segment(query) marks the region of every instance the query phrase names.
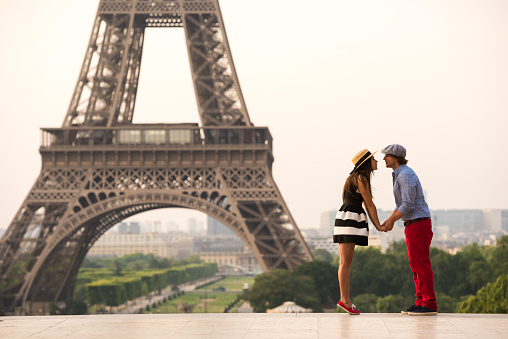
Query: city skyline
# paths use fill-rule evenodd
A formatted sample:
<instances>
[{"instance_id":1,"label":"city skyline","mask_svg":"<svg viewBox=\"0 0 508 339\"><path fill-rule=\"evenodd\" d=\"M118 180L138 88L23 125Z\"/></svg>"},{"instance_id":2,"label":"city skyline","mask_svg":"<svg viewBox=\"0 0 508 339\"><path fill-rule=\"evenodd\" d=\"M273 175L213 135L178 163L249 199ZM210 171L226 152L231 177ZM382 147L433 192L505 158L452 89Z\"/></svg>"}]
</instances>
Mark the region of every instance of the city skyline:
<instances>
[{"instance_id":1,"label":"city skyline","mask_svg":"<svg viewBox=\"0 0 508 339\"><path fill-rule=\"evenodd\" d=\"M431 209L508 209L508 203L503 194L508 188L503 172L508 162L499 152L504 144L508 104L504 96L508 87L508 45L500 43L508 38L508 3L501 1L417 1L355 2L326 0L314 3L319 9L311 13L303 1L257 1L255 6L232 0L221 0L221 7L235 64L251 119L258 126L268 126L274 138L274 177L298 226L306 229L319 225L320 212L340 206L342 184L352 168L351 157L363 147L375 152L394 141L407 147L410 166L419 174ZM2 152L9 161L0 168L0 174L5 180L0 228L7 228L40 171L39 128L61 126L80 70L98 2L51 0L32 4L27 11L20 2L1 2L0 7L0 43L7 51L0 56L1 78L0 121L5 128L1 136ZM133 122L199 122L182 29L161 30L147 29L137 106ZM373 179L375 201L379 209L392 209L391 175L378 151L379 169ZM170 220L190 217L207 218L198 212L165 210L154 212ZM140 220L153 218L146 212L138 216ZM24 24L18 25L19 13L23 13ZM313 17L312 24L302 22Z\"/></svg>"}]
</instances>

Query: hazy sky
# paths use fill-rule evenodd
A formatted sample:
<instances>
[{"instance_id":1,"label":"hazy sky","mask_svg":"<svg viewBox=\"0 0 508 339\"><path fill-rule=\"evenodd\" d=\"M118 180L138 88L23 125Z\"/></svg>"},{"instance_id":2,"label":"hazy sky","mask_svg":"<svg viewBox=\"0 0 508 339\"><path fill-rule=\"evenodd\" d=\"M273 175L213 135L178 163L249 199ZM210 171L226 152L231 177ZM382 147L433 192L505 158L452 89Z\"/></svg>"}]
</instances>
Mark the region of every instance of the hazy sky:
<instances>
[{"instance_id":1,"label":"hazy sky","mask_svg":"<svg viewBox=\"0 0 508 339\"><path fill-rule=\"evenodd\" d=\"M409 164L418 174L426 192L431 209L508 208L507 154L508 94L508 0L385 0L255 0L221 0L220 4L234 61L251 120L258 126L268 126L274 138L274 177L299 227L303 228L318 227L321 212L339 206L343 182L352 168L351 157L364 147L376 152L392 142L406 146ZM61 127L81 67L99 0L4 1L0 0L0 135L2 162L0 173L3 183L1 198L0 228L7 228L40 172L40 127ZM134 122L199 122L182 28L152 28L147 30ZM391 170L386 169L378 152L379 168L373 181L375 202L379 208L390 209L394 206L391 188ZM190 214L165 209L156 218L180 220ZM138 219L150 218L149 214L141 214Z\"/></svg>"}]
</instances>

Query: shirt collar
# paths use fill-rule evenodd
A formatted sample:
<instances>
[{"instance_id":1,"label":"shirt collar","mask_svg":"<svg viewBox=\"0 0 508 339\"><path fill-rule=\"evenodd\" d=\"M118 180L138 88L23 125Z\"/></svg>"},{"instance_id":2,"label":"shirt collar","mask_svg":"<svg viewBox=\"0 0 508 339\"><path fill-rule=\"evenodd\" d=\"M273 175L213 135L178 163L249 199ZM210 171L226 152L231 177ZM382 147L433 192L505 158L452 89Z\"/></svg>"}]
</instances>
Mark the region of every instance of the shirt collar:
<instances>
[{"instance_id":1,"label":"shirt collar","mask_svg":"<svg viewBox=\"0 0 508 339\"><path fill-rule=\"evenodd\" d=\"M393 178L397 177L406 165L402 164L400 165L392 172L392 176Z\"/></svg>"}]
</instances>

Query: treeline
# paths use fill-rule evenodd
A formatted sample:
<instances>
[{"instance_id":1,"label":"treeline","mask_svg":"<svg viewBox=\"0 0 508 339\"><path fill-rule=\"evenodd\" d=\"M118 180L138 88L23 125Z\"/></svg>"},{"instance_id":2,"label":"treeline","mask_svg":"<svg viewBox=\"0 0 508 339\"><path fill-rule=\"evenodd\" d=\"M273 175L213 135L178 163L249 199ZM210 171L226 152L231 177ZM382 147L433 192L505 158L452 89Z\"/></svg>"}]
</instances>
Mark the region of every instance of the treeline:
<instances>
[{"instance_id":1,"label":"treeline","mask_svg":"<svg viewBox=\"0 0 508 339\"><path fill-rule=\"evenodd\" d=\"M86 284L86 292L89 305L93 305L100 304L108 306L117 306L153 291L159 291L169 285L179 285L202 278L211 276L217 272L217 263L201 263L159 270L130 271L123 276L100 280Z\"/></svg>"},{"instance_id":2,"label":"treeline","mask_svg":"<svg viewBox=\"0 0 508 339\"><path fill-rule=\"evenodd\" d=\"M217 271L217 263L202 263L197 256L190 257L186 260L174 260L165 258L159 259L154 258L152 254L146 255L137 253L118 258L112 258L102 259L98 258L90 259L85 259L78 273L75 290L73 305L80 310L71 313L86 313L86 308L82 304L94 305L117 306L154 291L159 291L169 285L177 285L214 275Z\"/></svg>"},{"instance_id":3,"label":"treeline","mask_svg":"<svg viewBox=\"0 0 508 339\"><path fill-rule=\"evenodd\" d=\"M464 302L474 305L474 295L478 293L494 293L488 300L499 300L497 312L504 307L508 312L507 284L503 284L503 277L508 274L508 236L499 237L496 247L472 245L466 246L454 256L438 248L431 248L430 257L434 273L434 282L440 312L486 312L490 310L466 308ZM355 252L350 273L350 297L361 312L399 312L414 303L415 289L411 270L409 266L405 241L393 243L384 254L376 247L358 248ZM245 297L249 299L256 312L265 312L267 308L277 307L285 301L292 300L317 312L325 308L333 308L340 297L337 275L340 257L333 258L326 250L315 251L316 260L302 265L293 272L285 272L273 271L257 276L253 288ZM278 288L275 283L278 280L283 281Z\"/></svg>"},{"instance_id":4,"label":"treeline","mask_svg":"<svg viewBox=\"0 0 508 339\"><path fill-rule=\"evenodd\" d=\"M158 269L166 268L194 263L200 263L201 261L198 255L190 256L182 260L177 260L170 258L155 258L153 254L132 253L134 254L128 254L121 257L113 257L101 258L99 257L85 258L81 264L80 269L91 268L103 268L113 270L123 269L128 270L140 270L149 268Z\"/></svg>"},{"instance_id":5,"label":"treeline","mask_svg":"<svg viewBox=\"0 0 508 339\"><path fill-rule=\"evenodd\" d=\"M85 258L82 263L76 279L74 291L74 300L83 302L87 300L86 289L86 284L103 279L109 279L115 277L122 277L132 271L155 270L181 266L186 265L201 263L199 256L191 256L183 260L176 260L169 258L155 258L153 254L134 253L119 257L97 258Z\"/></svg>"}]
</instances>

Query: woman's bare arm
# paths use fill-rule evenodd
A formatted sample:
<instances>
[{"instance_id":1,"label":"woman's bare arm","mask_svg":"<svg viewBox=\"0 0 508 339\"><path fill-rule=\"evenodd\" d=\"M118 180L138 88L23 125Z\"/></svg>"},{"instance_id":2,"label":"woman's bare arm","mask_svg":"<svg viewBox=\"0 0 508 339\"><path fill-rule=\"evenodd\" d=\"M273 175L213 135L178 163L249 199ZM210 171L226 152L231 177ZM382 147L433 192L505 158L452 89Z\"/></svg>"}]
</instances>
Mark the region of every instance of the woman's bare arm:
<instances>
[{"instance_id":1,"label":"woman's bare arm","mask_svg":"<svg viewBox=\"0 0 508 339\"><path fill-rule=\"evenodd\" d=\"M370 219L378 231L384 231L380 224L378 216L376 207L373 201L372 196L367 188L367 184L366 180L359 176L357 182L357 186L363 198L365 207L366 207L367 213Z\"/></svg>"}]
</instances>

